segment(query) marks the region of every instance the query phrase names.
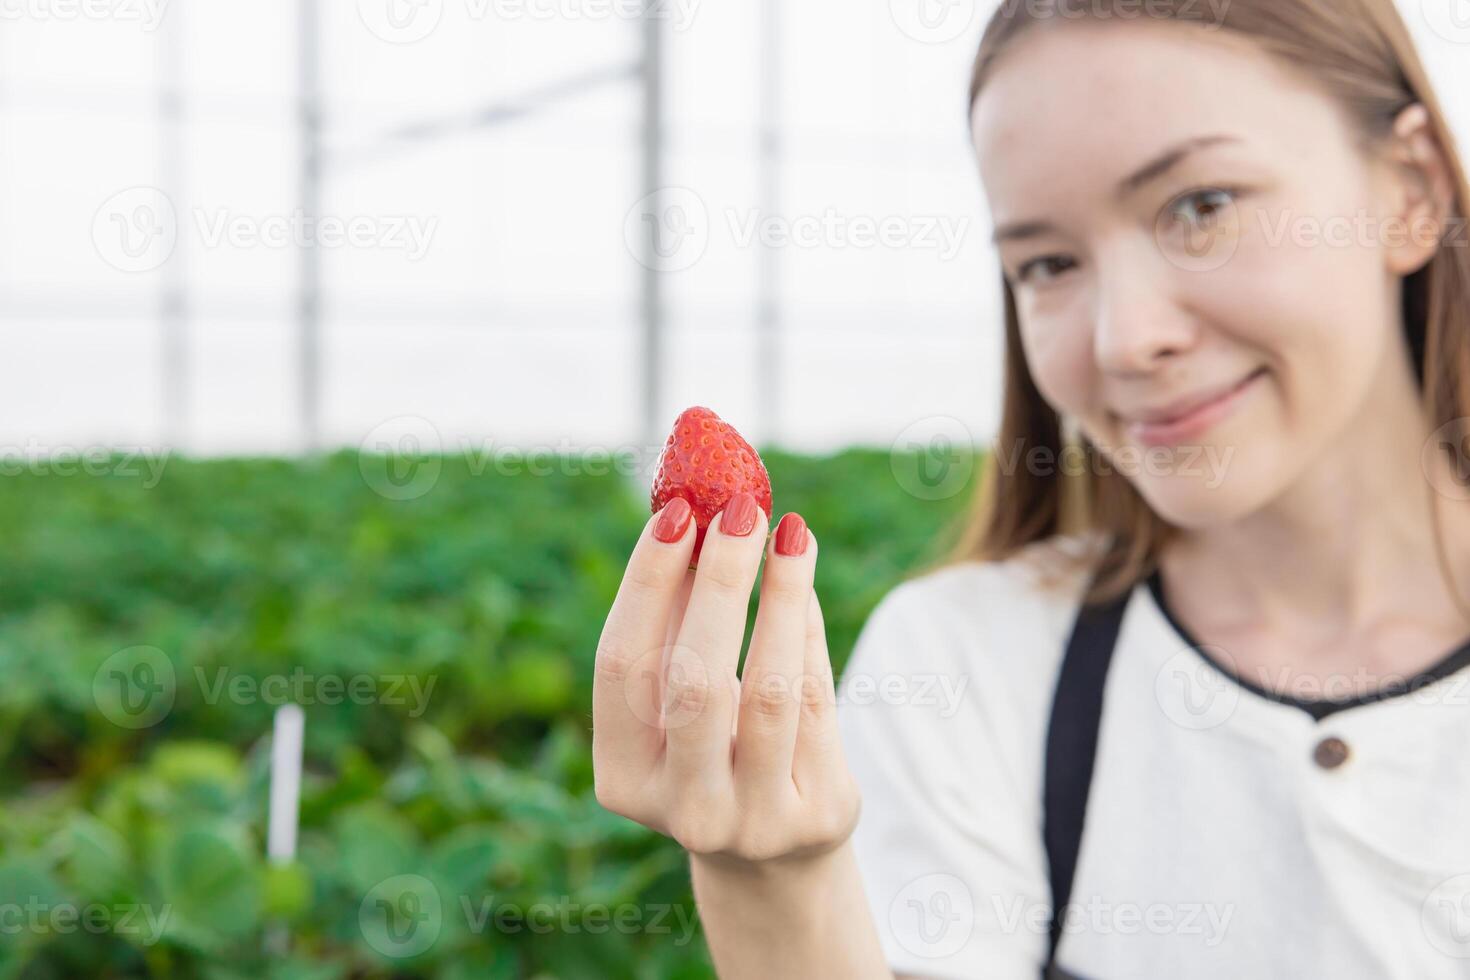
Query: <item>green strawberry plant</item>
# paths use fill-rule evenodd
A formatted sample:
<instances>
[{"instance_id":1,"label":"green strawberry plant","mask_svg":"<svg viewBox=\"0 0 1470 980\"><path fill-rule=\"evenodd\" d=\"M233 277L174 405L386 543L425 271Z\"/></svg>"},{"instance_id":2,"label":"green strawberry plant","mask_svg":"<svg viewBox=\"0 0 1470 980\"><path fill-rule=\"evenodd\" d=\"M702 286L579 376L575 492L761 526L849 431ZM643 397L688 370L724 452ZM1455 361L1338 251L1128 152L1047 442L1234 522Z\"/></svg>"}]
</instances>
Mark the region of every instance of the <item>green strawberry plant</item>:
<instances>
[{"instance_id":1,"label":"green strawberry plant","mask_svg":"<svg viewBox=\"0 0 1470 980\"><path fill-rule=\"evenodd\" d=\"M131 476L30 474L0 478L0 822L0 979L70 977L507 977L536 976L711 977L682 855L671 842L602 810L593 799L589 744L591 659L627 553L647 516L647 480L562 466L547 476L469 456L415 461L437 467L430 489L409 497L380 478L400 461L343 453L313 460L169 460L155 485ZM927 502L900 487L889 453L851 451L821 459L763 452L783 509L800 510L823 544L818 583L839 668L870 608L954 526L970 494ZM265 860L271 718L277 705L308 695L298 854L292 863ZM154 716L128 715L130 683L168 701ZM438 929L427 944L413 930L431 921Z\"/></svg>"}]
</instances>

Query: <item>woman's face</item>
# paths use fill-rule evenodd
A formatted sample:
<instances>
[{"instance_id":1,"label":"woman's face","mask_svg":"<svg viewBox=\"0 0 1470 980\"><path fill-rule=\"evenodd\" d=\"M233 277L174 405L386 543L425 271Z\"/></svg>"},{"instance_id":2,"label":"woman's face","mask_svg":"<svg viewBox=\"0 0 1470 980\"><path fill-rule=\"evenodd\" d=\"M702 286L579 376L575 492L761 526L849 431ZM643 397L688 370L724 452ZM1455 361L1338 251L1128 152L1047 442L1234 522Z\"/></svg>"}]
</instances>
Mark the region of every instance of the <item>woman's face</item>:
<instances>
[{"instance_id":1,"label":"woman's face","mask_svg":"<svg viewBox=\"0 0 1470 980\"><path fill-rule=\"evenodd\" d=\"M1174 23L1091 24L1079 22L1033 31L999 59L973 110L975 144L1033 379L1050 405L1074 420L1164 519L1195 528L1238 518L1268 504L1354 432L1382 399L1415 395L1398 310L1402 276L1429 259L1432 243L1395 247L1412 230L1384 223L1406 205L1390 169L1362 159L1337 105L1240 36Z\"/></svg>"}]
</instances>

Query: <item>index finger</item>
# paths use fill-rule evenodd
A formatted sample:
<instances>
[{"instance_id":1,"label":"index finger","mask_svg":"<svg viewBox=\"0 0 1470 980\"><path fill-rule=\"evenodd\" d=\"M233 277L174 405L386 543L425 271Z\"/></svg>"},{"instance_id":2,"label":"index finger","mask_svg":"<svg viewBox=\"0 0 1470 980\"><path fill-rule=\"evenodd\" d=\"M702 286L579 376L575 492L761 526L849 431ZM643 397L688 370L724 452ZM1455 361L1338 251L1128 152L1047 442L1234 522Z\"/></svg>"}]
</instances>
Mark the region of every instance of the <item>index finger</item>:
<instances>
[{"instance_id":1,"label":"index finger","mask_svg":"<svg viewBox=\"0 0 1470 980\"><path fill-rule=\"evenodd\" d=\"M612 777L643 773L650 769L661 750L660 704L667 629L686 575L695 536L689 504L681 498L675 498L647 522L630 558L598 642L593 693L593 750L595 767Z\"/></svg>"}]
</instances>

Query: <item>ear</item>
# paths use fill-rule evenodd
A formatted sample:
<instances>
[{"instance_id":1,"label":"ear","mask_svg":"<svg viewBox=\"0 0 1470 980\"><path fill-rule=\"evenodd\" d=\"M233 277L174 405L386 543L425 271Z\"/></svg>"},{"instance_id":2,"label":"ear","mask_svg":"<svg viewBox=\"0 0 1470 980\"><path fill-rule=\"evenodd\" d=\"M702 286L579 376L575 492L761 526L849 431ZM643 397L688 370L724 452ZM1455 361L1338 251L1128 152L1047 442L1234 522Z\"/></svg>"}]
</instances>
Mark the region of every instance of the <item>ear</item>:
<instances>
[{"instance_id":1,"label":"ear","mask_svg":"<svg viewBox=\"0 0 1470 980\"><path fill-rule=\"evenodd\" d=\"M1429 112L1423 104L1415 103L1402 111L1394 123L1389 152L1392 186L1384 243L1390 269L1401 276L1409 275L1424 267L1440 249L1455 196L1454 185L1445 153L1435 132Z\"/></svg>"}]
</instances>

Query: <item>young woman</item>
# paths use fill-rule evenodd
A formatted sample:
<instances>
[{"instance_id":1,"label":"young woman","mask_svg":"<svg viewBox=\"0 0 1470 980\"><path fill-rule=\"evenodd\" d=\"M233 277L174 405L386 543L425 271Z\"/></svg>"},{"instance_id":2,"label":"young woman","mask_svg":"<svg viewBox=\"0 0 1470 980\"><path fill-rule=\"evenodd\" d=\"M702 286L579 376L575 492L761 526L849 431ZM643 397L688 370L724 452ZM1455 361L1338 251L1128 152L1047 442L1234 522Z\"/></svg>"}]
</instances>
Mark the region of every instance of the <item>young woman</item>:
<instances>
[{"instance_id":1,"label":"young woman","mask_svg":"<svg viewBox=\"0 0 1470 980\"><path fill-rule=\"evenodd\" d=\"M650 521L633 554L598 650L593 744L600 801L686 846L706 934L722 975L760 977L1031 977L1040 969L1081 977L1452 977L1470 973L1470 553L1462 423L1470 407L1470 257L1463 219L1469 190L1442 113L1393 0L1270 0L1005 3L982 39L971 92L972 132L1004 270L1007 356L1002 430L957 560L901 584L873 611L836 693L812 583L818 541L789 513L766 542L766 514L737 497L710 530L697 572L685 576L694 533L677 503ZM764 557L765 571L745 674L735 681L749 592Z\"/></svg>"}]
</instances>

